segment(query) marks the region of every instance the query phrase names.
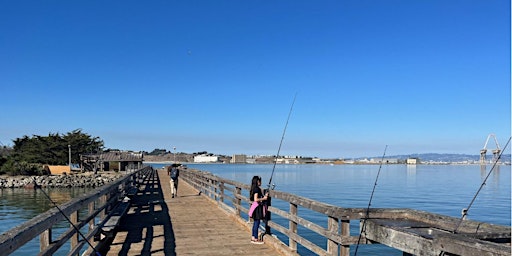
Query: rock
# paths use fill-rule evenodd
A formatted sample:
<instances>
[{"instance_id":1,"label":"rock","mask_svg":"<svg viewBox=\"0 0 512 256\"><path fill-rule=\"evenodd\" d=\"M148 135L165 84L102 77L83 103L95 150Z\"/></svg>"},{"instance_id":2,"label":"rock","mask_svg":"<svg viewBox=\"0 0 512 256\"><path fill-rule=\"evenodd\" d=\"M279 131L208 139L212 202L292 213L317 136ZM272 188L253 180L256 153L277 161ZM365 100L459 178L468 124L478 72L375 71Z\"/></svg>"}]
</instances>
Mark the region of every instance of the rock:
<instances>
[{"instance_id":1,"label":"rock","mask_svg":"<svg viewBox=\"0 0 512 256\"><path fill-rule=\"evenodd\" d=\"M90 187L92 188L99 187L112 182L124 176L126 173L104 173L95 175L91 173L79 173L81 174L63 175L31 176L33 177L23 176L14 176L16 177L4 176L0 177L0 188L20 188L24 187L29 188L35 188L35 182L38 186L45 187L59 187L63 188L80 187Z\"/></svg>"}]
</instances>

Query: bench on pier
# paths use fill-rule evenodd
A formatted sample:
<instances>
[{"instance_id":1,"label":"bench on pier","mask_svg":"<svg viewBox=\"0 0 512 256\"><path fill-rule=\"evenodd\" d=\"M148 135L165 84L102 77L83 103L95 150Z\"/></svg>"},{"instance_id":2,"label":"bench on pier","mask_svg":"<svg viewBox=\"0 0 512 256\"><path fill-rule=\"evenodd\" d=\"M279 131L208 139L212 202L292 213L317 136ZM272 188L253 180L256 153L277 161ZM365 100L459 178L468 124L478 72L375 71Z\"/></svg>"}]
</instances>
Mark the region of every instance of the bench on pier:
<instances>
[{"instance_id":1,"label":"bench on pier","mask_svg":"<svg viewBox=\"0 0 512 256\"><path fill-rule=\"evenodd\" d=\"M107 220L104 224L101 229L101 233L107 236L108 237L113 237L114 235L115 228L119 225L121 219L128 210L130 206L130 202L128 201L122 201L114 208L112 212L108 215Z\"/></svg>"},{"instance_id":2,"label":"bench on pier","mask_svg":"<svg viewBox=\"0 0 512 256\"><path fill-rule=\"evenodd\" d=\"M139 188L135 187L131 187L131 188L127 190L125 194L127 196L123 200L119 202L115 208L110 212L105 223L103 225L100 232L108 237L113 237L115 229L119 224L121 220L121 218L125 215L128 210L130 206L130 199L137 194Z\"/></svg>"},{"instance_id":3,"label":"bench on pier","mask_svg":"<svg viewBox=\"0 0 512 256\"><path fill-rule=\"evenodd\" d=\"M138 190L138 188L134 186L132 187L131 188L127 190L126 195L127 196L130 198L131 198L137 194Z\"/></svg>"}]
</instances>

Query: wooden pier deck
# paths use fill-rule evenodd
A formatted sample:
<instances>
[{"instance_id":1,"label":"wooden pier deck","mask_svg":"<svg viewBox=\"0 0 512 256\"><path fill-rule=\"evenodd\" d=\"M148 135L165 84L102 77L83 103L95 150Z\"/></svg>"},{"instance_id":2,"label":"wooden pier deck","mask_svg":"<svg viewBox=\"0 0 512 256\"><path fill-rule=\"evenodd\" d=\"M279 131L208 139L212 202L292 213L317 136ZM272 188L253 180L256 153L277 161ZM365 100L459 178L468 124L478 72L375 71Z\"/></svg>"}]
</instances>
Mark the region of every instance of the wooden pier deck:
<instances>
[{"instance_id":1,"label":"wooden pier deck","mask_svg":"<svg viewBox=\"0 0 512 256\"><path fill-rule=\"evenodd\" d=\"M139 193L131 200L131 206L128 212L123 218L110 246L102 251L102 255L282 255L269 244L257 245L250 243L250 231L225 213L207 197L199 195L198 191L188 184L180 180L177 198L171 198L170 181L166 171L158 170L153 177L147 177L147 181L144 186L139 187Z\"/></svg>"}]
</instances>

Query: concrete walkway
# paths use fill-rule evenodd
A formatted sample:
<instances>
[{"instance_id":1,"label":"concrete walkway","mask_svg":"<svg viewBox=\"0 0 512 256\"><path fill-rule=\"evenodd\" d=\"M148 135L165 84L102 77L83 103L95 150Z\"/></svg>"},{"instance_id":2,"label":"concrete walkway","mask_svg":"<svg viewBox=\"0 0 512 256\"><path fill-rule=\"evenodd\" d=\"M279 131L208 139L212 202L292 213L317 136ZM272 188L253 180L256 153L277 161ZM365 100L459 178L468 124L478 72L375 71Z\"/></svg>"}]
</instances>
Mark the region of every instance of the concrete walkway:
<instances>
[{"instance_id":1,"label":"concrete walkway","mask_svg":"<svg viewBox=\"0 0 512 256\"><path fill-rule=\"evenodd\" d=\"M117 233L110 247L105 250L102 255L281 255L269 245L256 245L250 243L250 232L244 227L229 216L204 196L198 195L198 191L180 179L177 197L171 198L169 178L166 171L160 169L152 176L147 178L146 184L139 187L139 193L133 198L131 207L127 215L123 217Z\"/></svg>"}]
</instances>

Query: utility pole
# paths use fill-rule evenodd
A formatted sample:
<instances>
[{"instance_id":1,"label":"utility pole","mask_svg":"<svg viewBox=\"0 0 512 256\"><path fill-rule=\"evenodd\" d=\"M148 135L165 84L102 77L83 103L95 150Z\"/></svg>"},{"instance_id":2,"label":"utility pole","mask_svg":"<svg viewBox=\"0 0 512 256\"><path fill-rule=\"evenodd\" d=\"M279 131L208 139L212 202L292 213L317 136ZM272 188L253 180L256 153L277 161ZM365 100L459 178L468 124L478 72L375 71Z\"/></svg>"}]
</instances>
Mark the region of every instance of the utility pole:
<instances>
[{"instance_id":1,"label":"utility pole","mask_svg":"<svg viewBox=\"0 0 512 256\"><path fill-rule=\"evenodd\" d=\"M69 159L69 165L71 171L71 145L68 144Z\"/></svg>"}]
</instances>

